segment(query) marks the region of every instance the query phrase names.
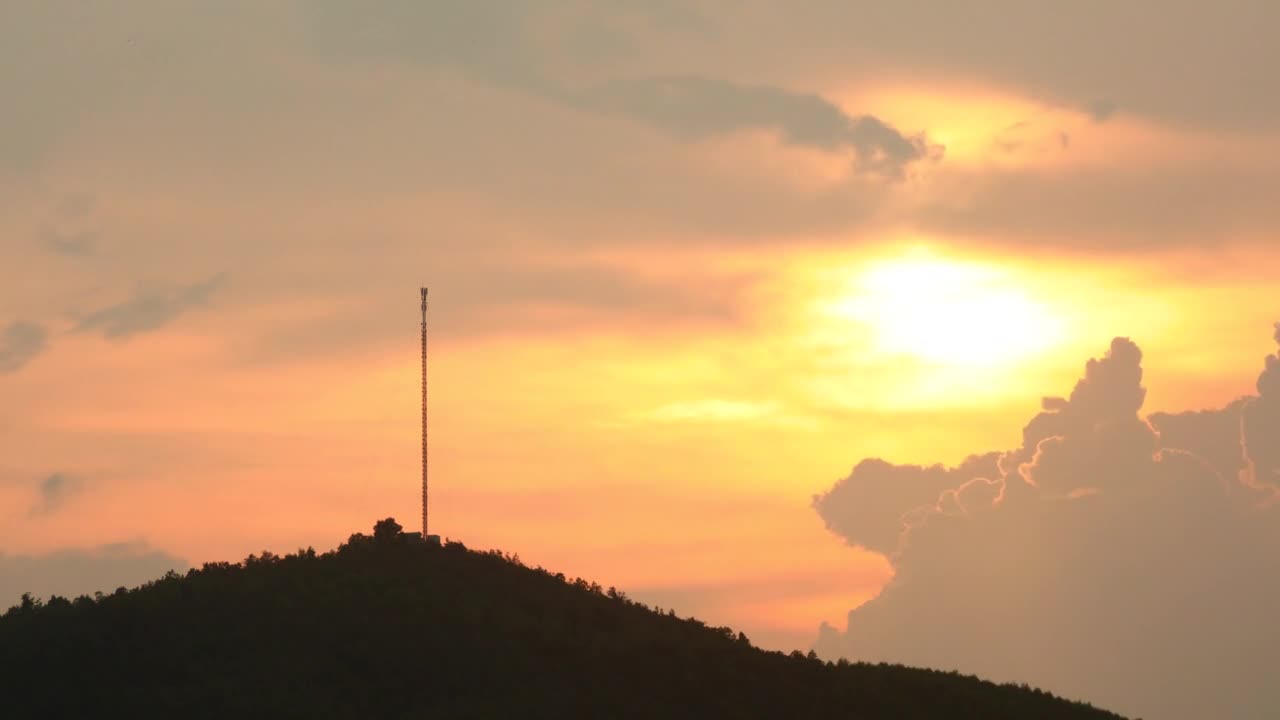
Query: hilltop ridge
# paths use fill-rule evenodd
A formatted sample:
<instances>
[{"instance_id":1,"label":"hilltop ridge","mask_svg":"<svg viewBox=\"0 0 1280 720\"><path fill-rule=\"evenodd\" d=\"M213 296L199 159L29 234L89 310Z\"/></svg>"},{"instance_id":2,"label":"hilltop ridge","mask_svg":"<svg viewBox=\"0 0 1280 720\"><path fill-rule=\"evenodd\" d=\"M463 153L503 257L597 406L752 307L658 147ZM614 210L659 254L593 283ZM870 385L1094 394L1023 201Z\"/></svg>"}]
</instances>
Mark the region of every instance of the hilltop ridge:
<instances>
[{"instance_id":1,"label":"hilltop ridge","mask_svg":"<svg viewBox=\"0 0 1280 720\"><path fill-rule=\"evenodd\" d=\"M1086 720L1120 716L1022 686L998 685L957 674L885 665L825 663L810 655L764 651L752 646L745 635L646 607L614 589L522 564L516 556L469 550L459 543L433 544L408 536L390 519L379 522L373 536L354 534L334 552L250 555L243 563L209 563L184 575L170 574L139 588L90 598L37 600L29 597L0 618L0 685L11 717L82 717L109 712L190 717L407 718L592 717L625 718L1022 718Z\"/></svg>"}]
</instances>

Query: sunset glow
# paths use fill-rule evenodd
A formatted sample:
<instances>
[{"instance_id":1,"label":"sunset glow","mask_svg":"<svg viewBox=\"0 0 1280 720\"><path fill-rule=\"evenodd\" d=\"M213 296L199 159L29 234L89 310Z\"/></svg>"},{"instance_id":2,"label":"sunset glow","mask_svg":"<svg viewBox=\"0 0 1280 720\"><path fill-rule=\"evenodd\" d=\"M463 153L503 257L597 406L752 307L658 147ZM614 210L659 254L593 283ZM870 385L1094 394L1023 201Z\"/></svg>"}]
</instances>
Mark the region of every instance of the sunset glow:
<instances>
[{"instance_id":1,"label":"sunset glow","mask_svg":"<svg viewBox=\"0 0 1280 720\"><path fill-rule=\"evenodd\" d=\"M1220 10L1142 0L1125 12L1002 1L971 8L815 1L803 14L773 3L409 3L232 3L206 12L149 0L140 4L16 3L0 25L0 70L21 113L0 113L0 585L0 613L26 590L80 592L64 558L147 557L181 569L258 553L330 548L388 515L417 531L421 494L418 288L428 285L431 518L441 536L624 589L636 599L740 630L771 650L824 648L858 660L858 645L967 673L972 657L903 618L944 616L912 587L950 598L954 637L1000 637L981 657L994 680L1022 682L1029 638L1067 648L1044 684L1121 699L1134 717L1231 718L1223 690L1195 685L1210 711L1179 717L1174 692L1126 693L1116 677L1218 678L1220 668L1184 670L1171 650L1096 672L1094 647L1132 630L1140 599L1194 644L1224 639L1216 657L1233 667L1276 667L1280 649L1255 647L1225 608L1280 599L1263 510L1279 440L1259 378L1276 360L1280 296L1280 102L1274 88L1280 3L1239 3ZM1156 562L1137 590L1105 563L1164 544L1203 562L1188 574L1203 623L1189 621ZM1028 467L1051 498L1020 515L995 513L984 492ZM1099 616L1075 648L1042 618ZM929 517L918 556L896 555L915 517Z\"/></svg>"},{"instance_id":2,"label":"sunset glow","mask_svg":"<svg viewBox=\"0 0 1280 720\"><path fill-rule=\"evenodd\" d=\"M949 261L925 254L874 263L852 278L847 296L833 302L826 308L833 317L870 328L873 350L889 355L904 354L933 365L954 366L1010 367L1050 350L1063 340L1063 321L1041 302L1032 297L1030 287L996 266Z\"/></svg>"}]
</instances>

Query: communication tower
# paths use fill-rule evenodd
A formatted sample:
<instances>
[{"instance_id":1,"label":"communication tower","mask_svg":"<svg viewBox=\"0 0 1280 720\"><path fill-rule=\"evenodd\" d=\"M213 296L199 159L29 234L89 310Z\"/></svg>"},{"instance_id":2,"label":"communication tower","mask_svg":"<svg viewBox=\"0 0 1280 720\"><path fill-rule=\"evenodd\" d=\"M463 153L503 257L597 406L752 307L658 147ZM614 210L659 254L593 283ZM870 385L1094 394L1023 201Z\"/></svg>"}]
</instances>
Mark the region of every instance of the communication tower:
<instances>
[{"instance_id":1,"label":"communication tower","mask_svg":"<svg viewBox=\"0 0 1280 720\"><path fill-rule=\"evenodd\" d=\"M421 295L421 386L422 438L422 537L425 541L430 539L428 532L428 389L427 366L427 327L428 289L424 287L420 289Z\"/></svg>"}]
</instances>

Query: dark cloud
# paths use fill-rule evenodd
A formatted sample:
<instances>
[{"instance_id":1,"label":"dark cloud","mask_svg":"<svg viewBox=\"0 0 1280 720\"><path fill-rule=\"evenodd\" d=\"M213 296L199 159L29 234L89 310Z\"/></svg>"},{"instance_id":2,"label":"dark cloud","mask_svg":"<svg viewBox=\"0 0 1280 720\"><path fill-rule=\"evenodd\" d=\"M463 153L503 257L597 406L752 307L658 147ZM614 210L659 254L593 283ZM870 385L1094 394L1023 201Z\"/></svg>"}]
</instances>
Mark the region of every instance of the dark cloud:
<instances>
[{"instance_id":1,"label":"dark cloud","mask_svg":"<svg viewBox=\"0 0 1280 720\"><path fill-rule=\"evenodd\" d=\"M0 374L16 372L47 348L47 332L43 326L27 322L16 321L8 325L0 335Z\"/></svg>"},{"instance_id":2,"label":"dark cloud","mask_svg":"<svg viewBox=\"0 0 1280 720\"><path fill-rule=\"evenodd\" d=\"M326 3L309 7L309 18L322 49L345 56L393 58L456 69L470 76L584 110L624 115L676 135L695 139L753 129L776 131L787 143L832 151L851 150L861 171L899 178L907 165L922 159L940 157L944 149L927 141L923 134L908 136L870 114L851 116L825 97L765 84L744 84L725 79L690 74L613 79L581 91L571 78L583 63L595 64L598 58L573 51L598 44L538 42L550 32L545 25L557 25L554 9L574 11L577 33L618 31L617 18L641 7L611 3L593 13L576 3L482 2L393 3L389 12L370 12L348 3ZM647 29L671 30L675 16L698 25L687 13L675 14L661 3L644 13Z\"/></svg>"},{"instance_id":3,"label":"dark cloud","mask_svg":"<svg viewBox=\"0 0 1280 720\"><path fill-rule=\"evenodd\" d=\"M500 84L526 87L544 83L565 67L580 74L601 70L600 64L662 64L664 51L690 67L707 64L709 57L754 76L783 73L795 77L831 74L830 67L895 67L933 77L978 78L1057 105L1080 108L1100 122L1113 116L1117 107L1179 123L1240 129L1280 128L1280 99L1271 90L1271 68L1280 65L1280 51L1268 31L1280 21L1280 8L1267 0L1229 0L1211 7L1192 0L1131 0L1122 12L1099 0L1074 3L1067 9L1010 0L991 0L962 6L943 2L877 3L814 0L801 15L773 2L715 0L698 4L558 1L381 3L376 12L361 4L334 0L306 5L305 17L322 49L353 55L395 57L453 67Z\"/></svg>"},{"instance_id":4,"label":"dark cloud","mask_svg":"<svg viewBox=\"0 0 1280 720\"><path fill-rule=\"evenodd\" d=\"M77 479L64 473L56 473L48 476L39 482L39 497L32 509L32 515L48 515L60 509L66 501L69 496L76 492L80 484Z\"/></svg>"},{"instance_id":5,"label":"dark cloud","mask_svg":"<svg viewBox=\"0 0 1280 720\"><path fill-rule=\"evenodd\" d=\"M726 80L692 76L676 76L613 81L573 98L579 106L622 113L674 133L696 138L750 129L774 130L788 143L831 151L852 150L860 170L899 177L907 165L927 157L941 156L942 148L930 145L923 135L910 137L870 115L851 116L835 104L817 94L796 92L772 86L739 84Z\"/></svg>"},{"instance_id":6,"label":"dark cloud","mask_svg":"<svg viewBox=\"0 0 1280 720\"><path fill-rule=\"evenodd\" d=\"M204 305L212 294L223 284L225 275L219 274L207 281L184 287L172 292L146 291L137 293L126 301L99 310L82 319L75 328L77 332L99 331L107 339L121 339L160 328L172 321L188 310Z\"/></svg>"},{"instance_id":7,"label":"dark cloud","mask_svg":"<svg viewBox=\"0 0 1280 720\"><path fill-rule=\"evenodd\" d=\"M837 497L859 482L857 501L815 503L827 526L852 543L884 548L894 526L903 534L892 555L896 577L877 598L850 612L846 632L824 625L818 644L819 653L961 670L1000 680L1029 682L1130 714L1179 720L1204 717L1265 718L1277 711L1268 675L1280 660L1280 634L1273 617L1280 598L1280 510L1270 506L1279 490L1280 417L1273 383L1280 379L1280 355L1269 356L1258 395L1218 411L1143 419L1142 353L1130 340L1116 339L1105 357L1091 361L1069 398L1046 398L1043 411L1026 426L1021 448L1001 454L998 463L932 471L936 485L949 476L952 486L921 504L896 481L919 476L921 469L880 465L843 481L826 497ZM885 517L871 519L869 507L883 507Z\"/></svg>"},{"instance_id":8,"label":"dark cloud","mask_svg":"<svg viewBox=\"0 0 1280 720\"><path fill-rule=\"evenodd\" d=\"M175 118L184 132L133 141L140 157L181 157L185 144L214 149L228 176L252 182L272 172L271 183L383 183L401 193L407 185L479 193L536 219L597 214L626 227L642 225L742 240L819 235L843 238L856 229L895 235L904 225L933 234L1022 246L1047 244L1145 250L1255 238L1279 223L1272 167L1236 171L1230 158L1187 161L1178 167L1012 172L991 165L969 173L950 163L935 167L925 192L884 199L872 180L902 174L939 151L927 141L928 118L900 127L835 102L835 89L880 84L882 72L939 64L962 69L967 81L1013 88L1043 107L1072 107L1102 119L1115 111L1162 114L1132 88L1158 85L1160 98L1200 108L1182 88L1185 77L1166 68L1190 62L1169 36L1221 23L1247 31L1244 45L1193 45L1201 91L1248 95L1249 102L1275 104L1277 95L1206 78L1261 78L1256 62L1229 71L1234 52L1274 54L1276 44L1258 45L1258 31L1276 10L1247 3L1208 18L1189 5L1174 13L1114 13L1099 5L1072 6L1061 20L1078 35L1059 38L1043 11L999 0L967 13L938 2L914 9L817 2L802 16L775 23L776 7L734 11L721 1L696 4L517 0L510 2L386 2L375 11L360 3L331 0L288 7L230 3L214 18L191 12L185 4L147 3L145 17L46 3L15 8L8 28L26 28L0 44L0 77L19 87L29 73L49 79L0 121L0 142L23 152L39 144L30 135L81 133L92 144L96 126L128 112ZM631 148L640 132L600 116L622 116L671 136L695 138L752 129L770 131L787 143L848 154L869 174L855 183L797 185L782 176L760 180L672 147ZM1021 153L1063 153L1066 136L1042 129L1000 134L992 148ZM56 224L45 245L69 254L94 248L92 232ZM1117 59L1133 42L1157 42L1154 56L1131 50L1138 69ZM233 31L240 53L231 66L221 49ZM1105 44L1106 67L1079 39ZM62 37L64 54L29 38ZM819 59L831 70L812 72Z\"/></svg>"},{"instance_id":9,"label":"dark cloud","mask_svg":"<svg viewBox=\"0 0 1280 720\"><path fill-rule=\"evenodd\" d=\"M70 598L101 591L108 593L121 586L132 587L157 578L169 570L184 571L189 566L186 561L140 542L103 545L92 549L64 549L41 555L7 555L0 552L0 605L6 608L18 603L23 593L46 599L52 594Z\"/></svg>"}]
</instances>

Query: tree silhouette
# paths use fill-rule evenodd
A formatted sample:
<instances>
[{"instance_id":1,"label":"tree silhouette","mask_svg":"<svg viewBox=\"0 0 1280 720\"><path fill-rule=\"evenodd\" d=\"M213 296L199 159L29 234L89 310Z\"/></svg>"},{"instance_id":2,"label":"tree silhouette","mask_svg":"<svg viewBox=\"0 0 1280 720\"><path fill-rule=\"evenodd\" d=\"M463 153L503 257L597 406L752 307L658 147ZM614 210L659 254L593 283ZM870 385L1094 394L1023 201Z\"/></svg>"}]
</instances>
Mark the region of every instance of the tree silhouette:
<instances>
[{"instance_id":1,"label":"tree silhouette","mask_svg":"<svg viewBox=\"0 0 1280 720\"><path fill-rule=\"evenodd\" d=\"M402 526L395 521L394 518L386 518L375 523L374 528L374 537L375 541L384 543L394 541L401 538L403 530Z\"/></svg>"}]
</instances>

